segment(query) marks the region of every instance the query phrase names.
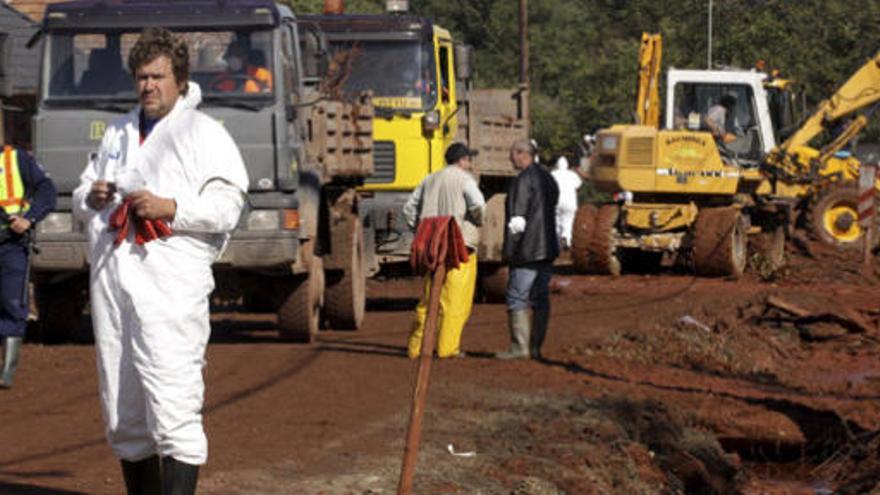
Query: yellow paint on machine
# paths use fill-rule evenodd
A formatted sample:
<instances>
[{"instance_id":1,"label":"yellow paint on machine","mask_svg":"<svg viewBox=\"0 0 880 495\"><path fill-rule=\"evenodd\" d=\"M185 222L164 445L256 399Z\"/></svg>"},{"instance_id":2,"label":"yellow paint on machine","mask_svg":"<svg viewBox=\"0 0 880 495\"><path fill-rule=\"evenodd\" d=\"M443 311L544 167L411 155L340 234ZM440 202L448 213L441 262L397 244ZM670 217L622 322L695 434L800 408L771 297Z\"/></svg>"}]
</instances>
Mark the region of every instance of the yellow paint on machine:
<instances>
[{"instance_id":1,"label":"yellow paint on machine","mask_svg":"<svg viewBox=\"0 0 880 495\"><path fill-rule=\"evenodd\" d=\"M424 131L421 123L426 111L401 112L395 113L392 118L375 117L373 121L373 141L393 141L395 146L395 176L393 182L368 184L360 189L366 191L412 191L429 174L437 171L445 166L444 154L457 132L458 119L456 115L457 103L455 77L449 77L446 97L440 92L432 109L440 113L440 127L433 131ZM453 45L448 31L435 26L433 42L438 83L444 73L454 75ZM413 104L412 98L374 98L375 106L395 109L409 109ZM441 50L445 50L447 67L441 67ZM421 106L420 102L413 106Z\"/></svg>"}]
</instances>

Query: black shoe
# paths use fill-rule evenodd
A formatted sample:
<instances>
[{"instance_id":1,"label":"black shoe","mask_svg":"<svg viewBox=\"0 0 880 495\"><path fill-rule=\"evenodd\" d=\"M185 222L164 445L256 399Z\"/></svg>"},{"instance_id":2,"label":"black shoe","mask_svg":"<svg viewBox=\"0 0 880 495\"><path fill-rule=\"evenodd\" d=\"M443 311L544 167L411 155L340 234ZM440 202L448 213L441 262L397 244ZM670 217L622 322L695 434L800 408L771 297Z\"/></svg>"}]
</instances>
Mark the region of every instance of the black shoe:
<instances>
[{"instance_id":1,"label":"black shoe","mask_svg":"<svg viewBox=\"0 0 880 495\"><path fill-rule=\"evenodd\" d=\"M199 466L185 463L177 460L172 457L164 457L162 460L162 495L195 495L196 489Z\"/></svg>"},{"instance_id":2,"label":"black shoe","mask_svg":"<svg viewBox=\"0 0 880 495\"><path fill-rule=\"evenodd\" d=\"M127 495L161 495L161 486L160 465L158 456L154 456L138 461L130 461L122 460L121 462Z\"/></svg>"}]
</instances>

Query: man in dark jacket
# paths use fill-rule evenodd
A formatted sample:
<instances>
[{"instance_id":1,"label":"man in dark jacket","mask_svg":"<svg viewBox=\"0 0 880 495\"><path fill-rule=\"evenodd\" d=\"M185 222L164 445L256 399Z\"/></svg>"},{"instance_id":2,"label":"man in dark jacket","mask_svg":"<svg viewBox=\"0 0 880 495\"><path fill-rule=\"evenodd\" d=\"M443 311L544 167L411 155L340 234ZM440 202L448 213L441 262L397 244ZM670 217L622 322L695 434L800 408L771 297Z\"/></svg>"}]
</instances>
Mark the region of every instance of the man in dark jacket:
<instances>
[{"instance_id":1,"label":"man in dark jacket","mask_svg":"<svg viewBox=\"0 0 880 495\"><path fill-rule=\"evenodd\" d=\"M30 245L28 241L35 224L41 220L56 206L56 189L51 180L33 158L25 151L6 146L0 156L0 337L3 341L3 366L0 375L0 388L11 388L19 357L20 349L26 327L28 308L26 280L28 250Z\"/></svg>"},{"instance_id":2,"label":"man in dark jacket","mask_svg":"<svg viewBox=\"0 0 880 495\"><path fill-rule=\"evenodd\" d=\"M508 190L506 209L506 226L503 250L510 269L507 293L508 320L511 337L511 348L496 355L500 359L541 358L540 350L545 337L550 314L549 293L549 284L553 268L553 262L559 254L559 246L556 231L555 212L559 194L557 185L551 174L535 161L536 149L528 139L515 141L511 149L510 158L514 168L520 171ZM531 320L528 311L531 306L533 313Z\"/></svg>"}]
</instances>

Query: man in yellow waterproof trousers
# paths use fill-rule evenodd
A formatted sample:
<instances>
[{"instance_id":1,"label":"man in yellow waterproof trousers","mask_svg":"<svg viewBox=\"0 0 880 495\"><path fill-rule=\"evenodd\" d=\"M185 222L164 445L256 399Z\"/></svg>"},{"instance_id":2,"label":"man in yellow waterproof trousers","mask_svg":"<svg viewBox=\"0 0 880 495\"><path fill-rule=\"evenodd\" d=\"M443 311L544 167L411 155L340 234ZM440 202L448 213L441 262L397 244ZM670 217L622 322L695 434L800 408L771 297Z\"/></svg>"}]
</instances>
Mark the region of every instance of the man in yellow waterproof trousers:
<instances>
[{"instance_id":1,"label":"man in yellow waterproof trousers","mask_svg":"<svg viewBox=\"0 0 880 495\"><path fill-rule=\"evenodd\" d=\"M471 157L476 156L477 152L460 143L453 143L447 150L445 156L447 167L425 178L409 197L403 209L408 225L415 230L420 219L438 216L452 216L458 224L469 252L468 261L447 272L440 296L440 314L437 353L440 358L459 357L464 356L460 349L461 334L471 312L477 273L477 261L476 250L479 240L477 226L481 225L485 209L485 200L471 172ZM430 274L425 277L424 289L417 307L408 344L408 356L413 359L419 357L426 317L431 278Z\"/></svg>"}]
</instances>

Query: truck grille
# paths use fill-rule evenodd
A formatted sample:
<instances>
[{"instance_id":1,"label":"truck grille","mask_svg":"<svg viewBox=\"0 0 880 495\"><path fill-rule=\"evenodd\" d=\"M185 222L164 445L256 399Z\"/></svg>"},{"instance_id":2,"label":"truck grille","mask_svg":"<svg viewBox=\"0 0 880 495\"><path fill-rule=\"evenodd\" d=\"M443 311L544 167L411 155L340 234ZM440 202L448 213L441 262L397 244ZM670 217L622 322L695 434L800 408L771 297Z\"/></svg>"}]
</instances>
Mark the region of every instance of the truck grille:
<instances>
[{"instance_id":1,"label":"truck grille","mask_svg":"<svg viewBox=\"0 0 880 495\"><path fill-rule=\"evenodd\" d=\"M366 183L393 183L395 179L396 165L396 153L395 146L393 141L373 141L374 161L374 173L366 178Z\"/></svg>"}]
</instances>

